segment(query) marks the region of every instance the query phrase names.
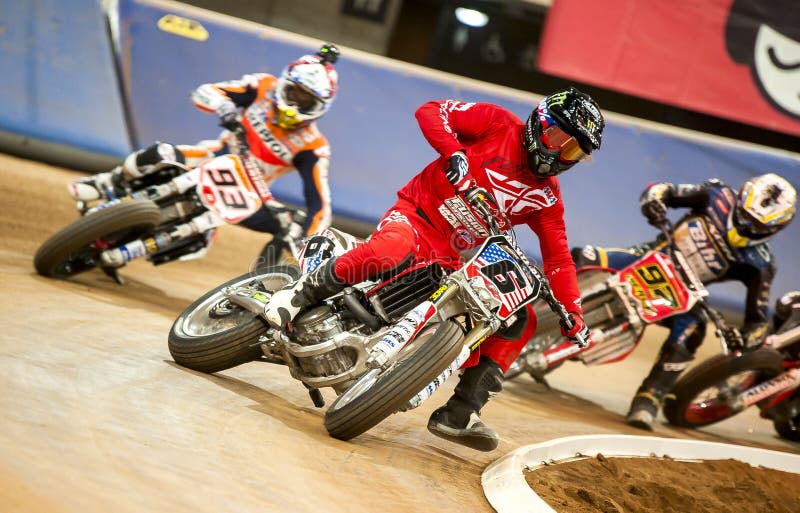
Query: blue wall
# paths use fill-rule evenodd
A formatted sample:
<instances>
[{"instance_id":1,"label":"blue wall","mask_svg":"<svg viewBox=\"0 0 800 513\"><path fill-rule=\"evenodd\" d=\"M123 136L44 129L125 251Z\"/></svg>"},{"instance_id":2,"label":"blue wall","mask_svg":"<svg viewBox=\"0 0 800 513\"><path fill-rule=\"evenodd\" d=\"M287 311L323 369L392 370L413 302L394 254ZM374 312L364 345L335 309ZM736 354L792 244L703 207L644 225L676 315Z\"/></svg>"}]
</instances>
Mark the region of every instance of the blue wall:
<instances>
[{"instance_id":1,"label":"blue wall","mask_svg":"<svg viewBox=\"0 0 800 513\"><path fill-rule=\"evenodd\" d=\"M98 0L71 0L67 2L56 0L0 0L0 71L0 130L57 143L78 147L101 154L120 155L129 151L129 145L111 46L106 30L105 17Z\"/></svg>"},{"instance_id":2,"label":"blue wall","mask_svg":"<svg viewBox=\"0 0 800 513\"><path fill-rule=\"evenodd\" d=\"M429 99L452 98L499 103L525 119L536 100L533 95L503 93L501 88L491 89L466 81L345 51L336 67L340 75L340 91L332 110L319 122L333 149L331 174L335 214L375 222L395 200L394 192L436 156L419 132L413 112L421 104ZM296 43L254 24L231 25L218 17L202 15L195 10L166 10L128 0L121 1L123 69L128 70L130 111L134 114L135 138L141 144L157 139L184 143L216 136L218 129L215 117L192 108L187 94L200 83L237 78L248 72L280 73L283 66L303 54L315 51L317 42ZM650 239L656 234L639 214L638 197L641 190L651 181L696 182L716 176L737 187L752 175L775 170L800 187L800 159L734 145L679 138L612 116L606 128L602 150L562 178L567 211L568 234L571 244L631 245ZM774 243L780 267L775 293L800 288L800 274L792 260L800 246L800 222L793 223ZM158 30L156 21L169 12L200 22L210 35L206 41L197 41ZM290 201L300 201L298 180L294 177L280 180L274 188L276 195ZM533 254L540 253L534 236L520 232L520 241ZM737 289L729 287L723 293L729 295Z\"/></svg>"},{"instance_id":3,"label":"blue wall","mask_svg":"<svg viewBox=\"0 0 800 513\"><path fill-rule=\"evenodd\" d=\"M58 2L0 0L0 17L10 13L14 21L0 37L0 64L13 80L0 82L0 128L25 133L33 127L54 141L125 155L128 135L136 147L158 140L187 144L218 135L216 118L192 107L188 94L200 83L233 79L250 72L280 73L283 66L303 54L315 51L320 42L174 4L161 9L157 1L120 0L118 54L132 132L126 133L107 36L95 0L75 0L66 20L56 9ZM339 64L340 92L332 109L319 123L332 145L331 180L335 214L374 223L395 200L395 191L436 156L419 132L413 113L426 100L448 98L499 103L525 119L538 97L413 67L344 48ZM718 177L738 188L748 177L768 171L779 172L800 188L800 158L686 135L678 137L611 114L600 152L562 177L570 244L630 245L651 239L655 234L639 214L638 195L651 181L700 182L710 177ZM800 248L800 221L796 221L773 242L780 269L772 296L800 287L800 271L793 261ZM165 14L175 14L201 23L209 36L204 42L160 30L156 24ZM294 175L278 181L273 189L277 196L288 201L300 202L299 180ZM520 240L533 255L539 254L536 239L521 227ZM723 297L740 298L738 286L721 288ZM64 92L53 93L52 84L58 83Z\"/></svg>"}]
</instances>

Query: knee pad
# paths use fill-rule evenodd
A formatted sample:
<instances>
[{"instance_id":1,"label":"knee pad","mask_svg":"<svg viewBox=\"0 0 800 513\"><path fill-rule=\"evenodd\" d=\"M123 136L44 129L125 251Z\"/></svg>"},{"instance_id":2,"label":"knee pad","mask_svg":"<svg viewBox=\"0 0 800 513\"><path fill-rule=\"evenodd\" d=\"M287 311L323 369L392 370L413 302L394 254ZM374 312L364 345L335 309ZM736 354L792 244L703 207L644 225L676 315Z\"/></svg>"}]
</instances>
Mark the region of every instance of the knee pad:
<instances>
[{"instance_id":1,"label":"knee pad","mask_svg":"<svg viewBox=\"0 0 800 513\"><path fill-rule=\"evenodd\" d=\"M681 347L693 356L696 350L703 341L706 334L706 327L708 320L705 314L701 312L693 312L689 314L680 315L673 318L670 324L670 334L667 340L667 345Z\"/></svg>"}]
</instances>

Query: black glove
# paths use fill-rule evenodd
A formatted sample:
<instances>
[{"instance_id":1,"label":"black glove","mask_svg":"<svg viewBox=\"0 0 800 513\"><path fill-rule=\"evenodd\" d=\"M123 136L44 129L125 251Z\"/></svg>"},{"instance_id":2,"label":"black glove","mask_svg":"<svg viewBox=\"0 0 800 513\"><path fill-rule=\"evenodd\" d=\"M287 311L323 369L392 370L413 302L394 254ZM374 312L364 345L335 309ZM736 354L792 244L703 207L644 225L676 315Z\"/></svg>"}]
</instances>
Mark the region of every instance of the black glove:
<instances>
[{"instance_id":1,"label":"black glove","mask_svg":"<svg viewBox=\"0 0 800 513\"><path fill-rule=\"evenodd\" d=\"M462 151L458 151L450 157L450 165L445 171L445 175L448 181L453 185L457 192L462 193L475 186L476 182L470 173L467 159L465 155Z\"/></svg>"},{"instance_id":2,"label":"black glove","mask_svg":"<svg viewBox=\"0 0 800 513\"><path fill-rule=\"evenodd\" d=\"M659 226L666 222L666 216L667 208L663 201L659 199L651 199L641 202L641 211L648 221L648 223L654 226Z\"/></svg>"},{"instance_id":3,"label":"black glove","mask_svg":"<svg viewBox=\"0 0 800 513\"><path fill-rule=\"evenodd\" d=\"M733 326L727 325L722 329L722 334L725 340L725 342L728 348L735 351L740 351L745 349L745 343L743 338L739 330Z\"/></svg>"}]
</instances>

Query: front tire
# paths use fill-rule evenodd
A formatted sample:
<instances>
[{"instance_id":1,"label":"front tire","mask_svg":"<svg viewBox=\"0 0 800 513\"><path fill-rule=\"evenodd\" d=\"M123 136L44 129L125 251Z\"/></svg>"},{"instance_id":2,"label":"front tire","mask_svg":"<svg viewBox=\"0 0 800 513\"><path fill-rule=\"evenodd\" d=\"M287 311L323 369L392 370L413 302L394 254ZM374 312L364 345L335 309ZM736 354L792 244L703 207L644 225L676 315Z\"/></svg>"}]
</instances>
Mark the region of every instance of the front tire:
<instances>
[{"instance_id":1,"label":"front tire","mask_svg":"<svg viewBox=\"0 0 800 513\"><path fill-rule=\"evenodd\" d=\"M260 290L270 292L278 290L300 278L301 272L296 266L275 266L245 274L228 281L209 291L186 308L175 320L169 334L168 347L174 361L180 365L199 372L212 373L231 368L257 359L263 354L257 341L269 326L261 317L224 298L223 290L228 287L254 286Z\"/></svg>"},{"instance_id":2,"label":"front tire","mask_svg":"<svg viewBox=\"0 0 800 513\"><path fill-rule=\"evenodd\" d=\"M449 365L454 361L461 351L464 337L460 325L449 320L426 327L398 356L398 361L390 368L382 372L377 370L369 371L341 394L325 413L325 426L331 436L343 440L348 440L365 432L399 410L421 390L429 384ZM418 347L409 347L418 344ZM403 354L408 349L408 354Z\"/></svg>"},{"instance_id":3,"label":"front tire","mask_svg":"<svg viewBox=\"0 0 800 513\"><path fill-rule=\"evenodd\" d=\"M779 374L783 369L783 358L781 354L771 349L764 348L738 355L715 355L692 369L680 379L673 389L672 397L667 398L664 405L664 415L672 425L693 428L703 427L729 418L742 411L731 404L732 399L740 393L756 384Z\"/></svg>"},{"instance_id":4,"label":"front tire","mask_svg":"<svg viewBox=\"0 0 800 513\"><path fill-rule=\"evenodd\" d=\"M41 245L34 257L34 266L40 275L56 278L66 278L94 268L99 264L98 260L100 252L104 249L118 246L137 239L150 232L160 224L161 212L155 203L146 199L136 199L121 202L85 216L62 228Z\"/></svg>"}]
</instances>

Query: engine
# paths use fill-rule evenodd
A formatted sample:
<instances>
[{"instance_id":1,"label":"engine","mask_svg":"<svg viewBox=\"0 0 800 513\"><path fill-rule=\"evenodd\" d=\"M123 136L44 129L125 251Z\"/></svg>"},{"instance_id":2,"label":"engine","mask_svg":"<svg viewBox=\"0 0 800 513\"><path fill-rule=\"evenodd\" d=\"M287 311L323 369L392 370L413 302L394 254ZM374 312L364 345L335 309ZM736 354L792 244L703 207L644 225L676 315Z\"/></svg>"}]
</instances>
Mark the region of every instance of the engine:
<instances>
[{"instance_id":1,"label":"engine","mask_svg":"<svg viewBox=\"0 0 800 513\"><path fill-rule=\"evenodd\" d=\"M319 306L302 314L293 322L294 328L292 337L294 341L303 346L310 346L324 343L344 331L341 321L331 310L329 306ZM337 375L345 372L355 364L355 356L350 348L334 348L327 352L312 356L296 356L301 370L311 376L320 377Z\"/></svg>"}]
</instances>

